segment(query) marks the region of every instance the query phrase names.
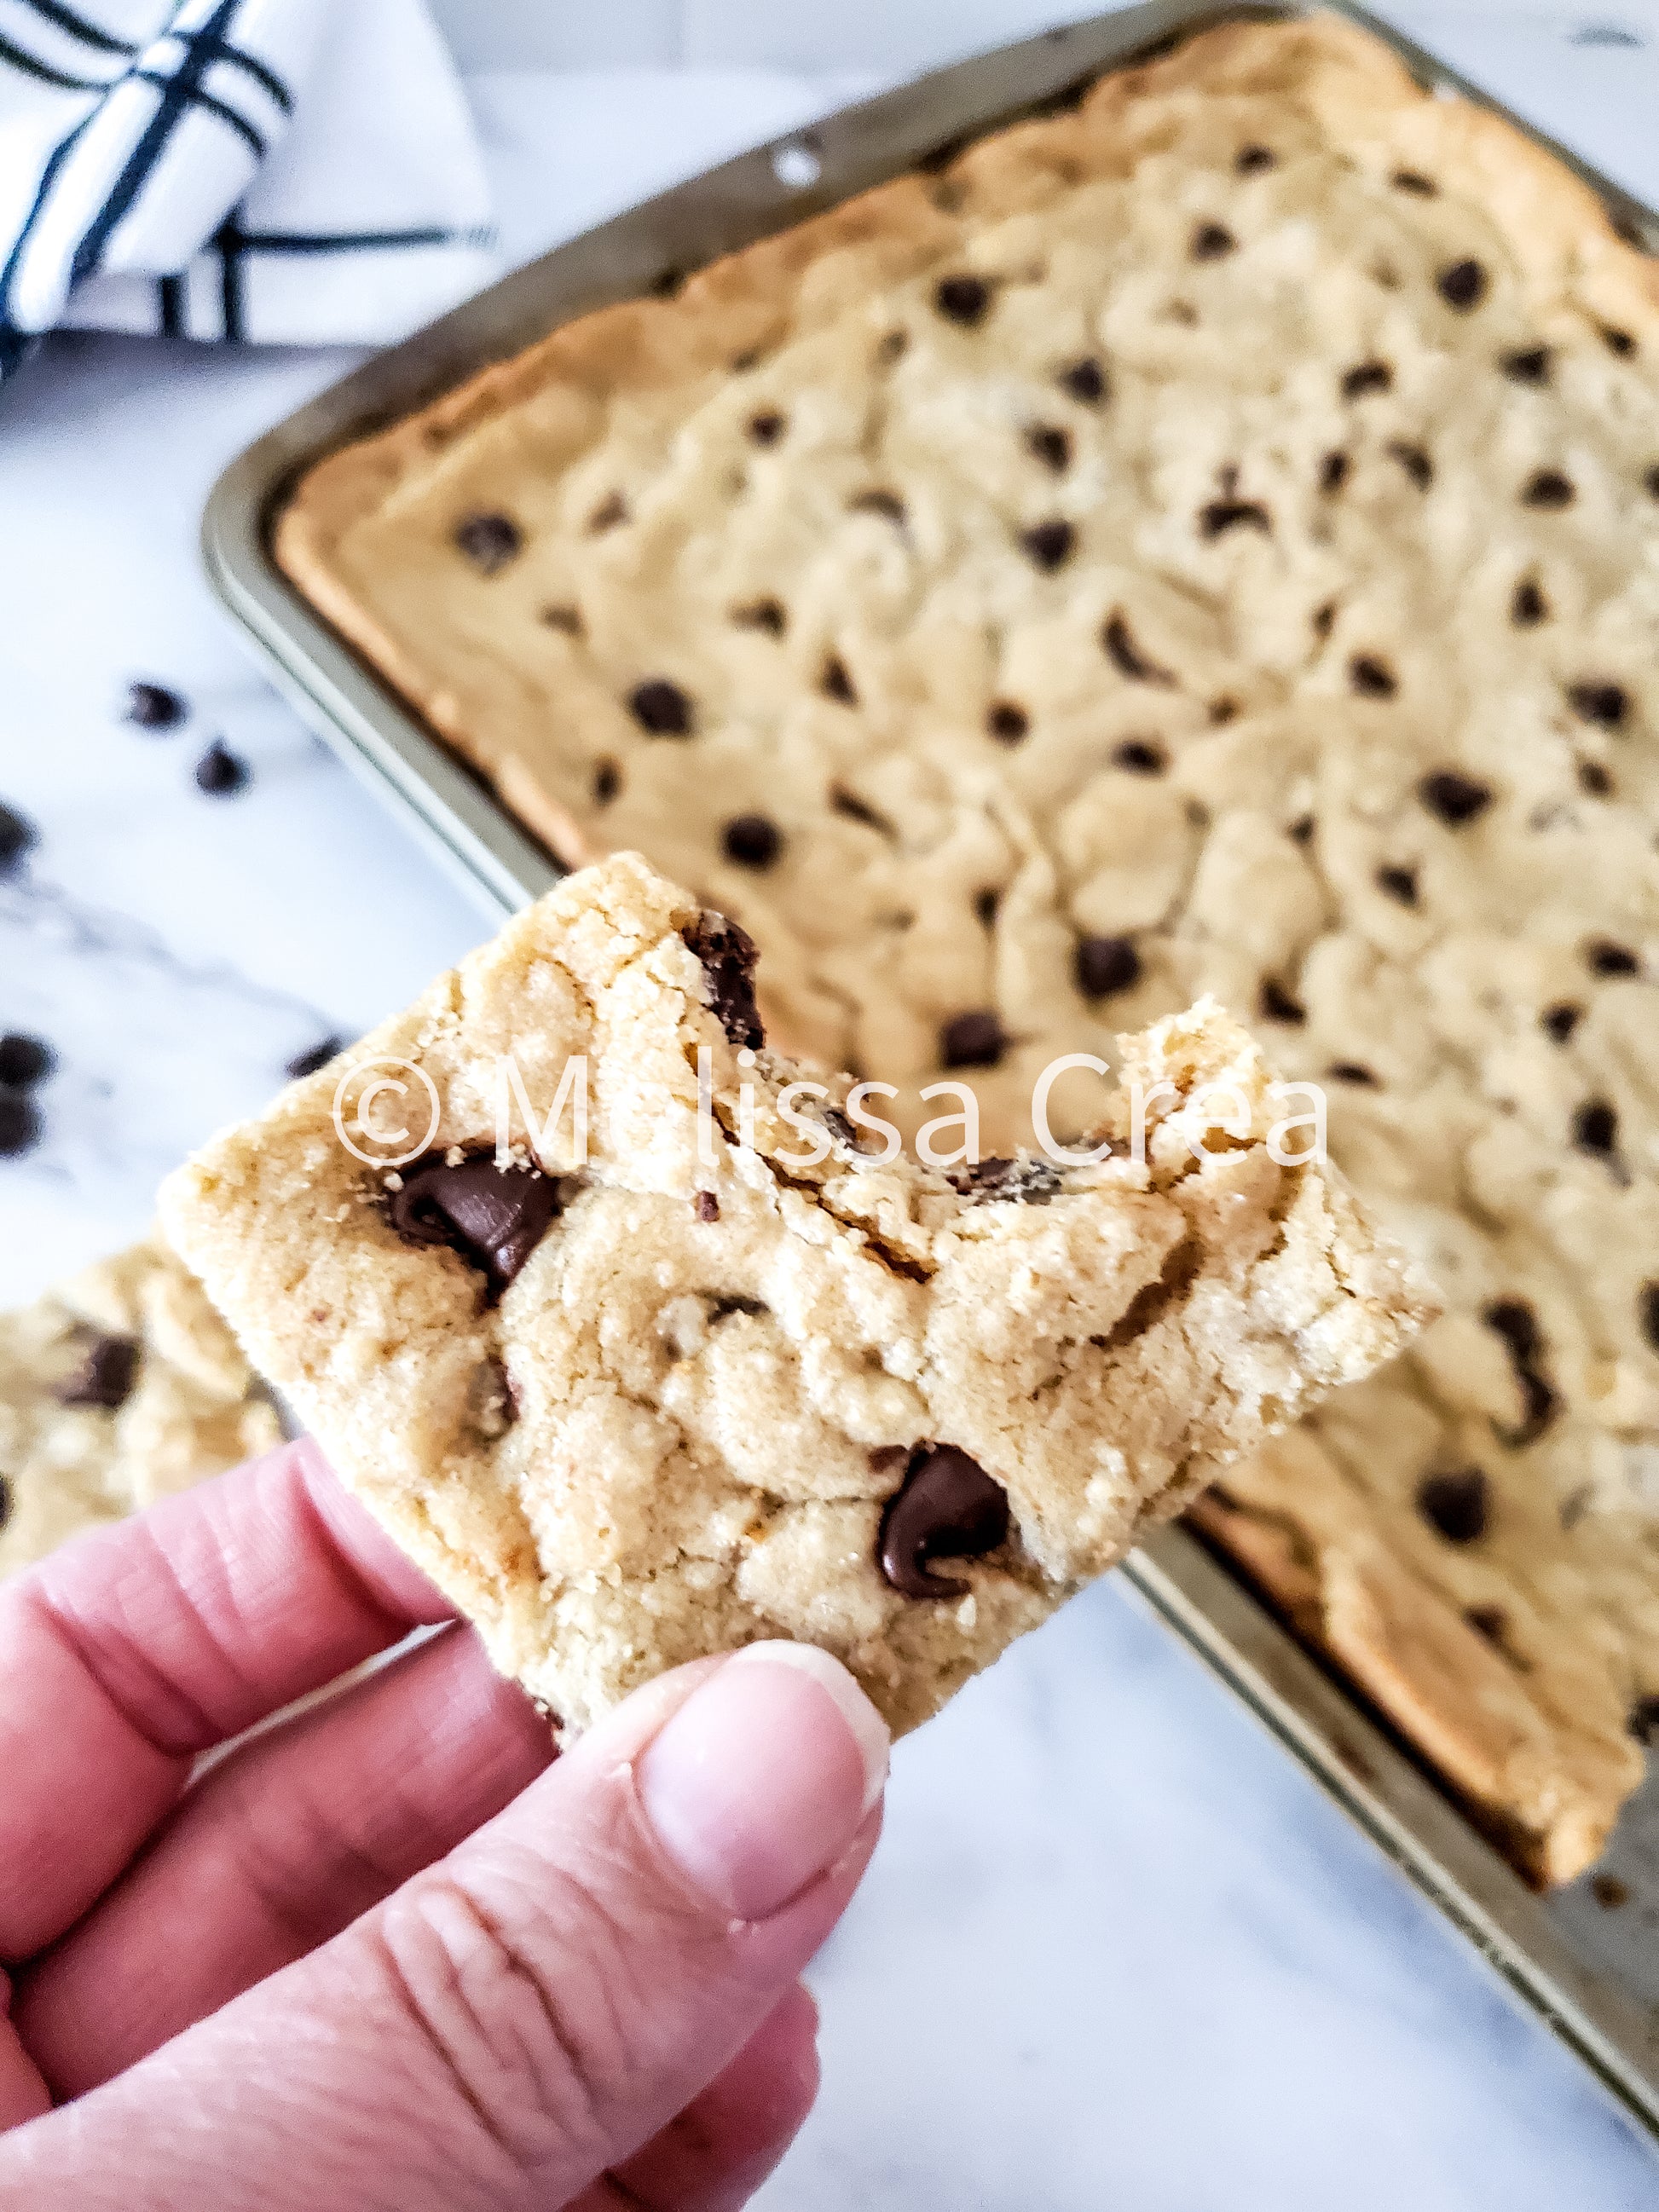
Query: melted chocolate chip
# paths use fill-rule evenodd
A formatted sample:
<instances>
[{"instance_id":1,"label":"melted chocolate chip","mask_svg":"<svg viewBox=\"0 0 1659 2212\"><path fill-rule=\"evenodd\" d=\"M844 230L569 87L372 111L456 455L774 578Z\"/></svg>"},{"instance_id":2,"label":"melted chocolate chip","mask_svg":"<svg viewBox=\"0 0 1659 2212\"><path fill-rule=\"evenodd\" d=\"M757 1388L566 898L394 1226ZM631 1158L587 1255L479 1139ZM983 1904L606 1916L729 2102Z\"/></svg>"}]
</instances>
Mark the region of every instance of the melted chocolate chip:
<instances>
[{"instance_id":1,"label":"melted chocolate chip","mask_svg":"<svg viewBox=\"0 0 1659 2212\"><path fill-rule=\"evenodd\" d=\"M388 1215L395 1230L411 1243L448 1248L486 1276L489 1302L494 1304L520 1272L549 1226L562 1210L560 1180L521 1166L498 1167L492 1155L480 1152L450 1166L444 1152L434 1152L402 1170L402 1187L389 1195Z\"/></svg>"},{"instance_id":2,"label":"melted chocolate chip","mask_svg":"<svg viewBox=\"0 0 1659 2212\"><path fill-rule=\"evenodd\" d=\"M1137 644L1121 612L1115 612L1107 620L1102 633L1102 643L1112 664L1128 679L1166 688L1173 687L1176 680L1174 672L1150 659Z\"/></svg>"},{"instance_id":3,"label":"melted chocolate chip","mask_svg":"<svg viewBox=\"0 0 1659 2212\"><path fill-rule=\"evenodd\" d=\"M286 1073L291 1079L303 1079L317 1073L336 1058L344 1048L344 1039L331 1034L287 1062Z\"/></svg>"},{"instance_id":4,"label":"melted chocolate chip","mask_svg":"<svg viewBox=\"0 0 1659 2212\"><path fill-rule=\"evenodd\" d=\"M1344 398L1353 398L1373 393L1390 391L1394 381L1394 374L1390 365L1380 360L1370 360L1351 368L1342 377L1340 389Z\"/></svg>"},{"instance_id":5,"label":"melted chocolate chip","mask_svg":"<svg viewBox=\"0 0 1659 2212\"><path fill-rule=\"evenodd\" d=\"M0 878L11 874L23 858L38 842L38 833L31 822L11 808L0 802Z\"/></svg>"},{"instance_id":6,"label":"melted chocolate chip","mask_svg":"<svg viewBox=\"0 0 1659 2212\"><path fill-rule=\"evenodd\" d=\"M1613 1105L1604 1099L1592 1099L1581 1104L1572 1115L1572 1136L1574 1144L1580 1150L1594 1157L1610 1158L1616 1152L1618 1139L1618 1115Z\"/></svg>"},{"instance_id":7,"label":"melted chocolate chip","mask_svg":"<svg viewBox=\"0 0 1659 2212\"><path fill-rule=\"evenodd\" d=\"M1056 380L1060 388L1079 404L1092 407L1100 405L1107 396L1108 382L1103 367L1097 359L1085 356L1060 372Z\"/></svg>"},{"instance_id":8,"label":"melted chocolate chip","mask_svg":"<svg viewBox=\"0 0 1659 2212\"><path fill-rule=\"evenodd\" d=\"M1436 289L1449 306L1459 312L1468 313L1480 305L1489 289L1488 274L1481 264L1474 258L1464 258L1441 270L1436 278Z\"/></svg>"},{"instance_id":9,"label":"melted chocolate chip","mask_svg":"<svg viewBox=\"0 0 1659 2212\"><path fill-rule=\"evenodd\" d=\"M1261 983L1259 1000L1261 1015L1266 1019L1297 1026L1304 1024L1307 1018L1305 1006L1275 978L1265 977Z\"/></svg>"},{"instance_id":10,"label":"melted chocolate chip","mask_svg":"<svg viewBox=\"0 0 1659 2212\"><path fill-rule=\"evenodd\" d=\"M1545 1009L1540 1018L1541 1026L1553 1042L1559 1045L1568 1043L1583 1016L1583 1008L1568 1002L1560 1002Z\"/></svg>"},{"instance_id":11,"label":"melted chocolate chip","mask_svg":"<svg viewBox=\"0 0 1659 2212\"><path fill-rule=\"evenodd\" d=\"M1415 908L1419 902L1419 885L1416 869L1401 866L1385 865L1378 868L1376 877L1378 885L1384 894L1406 908Z\"/></svg>"},{"instance_id":12,"label":"melted chocolate chip","mask_svg":"<svg viewBox=\"0 0 1659 2212\"><path fill-rule=\"evenodd\" d=\"M1556 1393L1542 1371L1543 1339L1533 1309L1520 1299L1503 1299L1485 1307L1481 1319L1505 1344L1522 1401L1522 1419L1519 1427L1503 1432L1503 1441L1518 1449L1535 1441L1552 1420L1557 1406Z\"/></svg>"},{"instance_id":13,"label":"melted chocolate chip","mask_svg":"<svg viewBox=\"0 0 1659 2212\"><path fill-rule=\"evenodd\" d=\"M1637 352L1637 342L1632 334L1627 331L1615 326L1601 326L1600 336L1610 352L1619 358L1629 358Z\"/></svg>"},{"instance_id":14,"label":"melted chocolate chip","mask_svg":"<svg viewBox=\"0 0 1659 2212\"><path fill-rule=\"evenodd\" d=\"M736 626L759 630L774 637L782 636L787 628L787 614L782 604L775 598L767 597L732 609L730 618Z\"/></svg>"},{"instance_id":15,"label":"melted chocolate chip","mask_svg":"<svg viewBox=\"0 0 1659 2212\"><path fill-rule=\"evenodd\" d=\"M1420 173L1402 168L1393 173L1390 182L1396 190L1418 197L1431 198L1437 196L1438 187L1432 179Z\"/></svg>"},{"instance_id":16,"label":"melted chocolate chip","mask_svg":"<svg viewBox=\"0 0 1659 2212\"><path fill-rule=\"evenodd\" d=\"M1525 505L1545 510L1561 510L1571 505L1576 497L1575 489L1570 479L1559 470L1543 469L1534 472L1522 489L1521 498Z\"/></svg>"},{"instance_id":17,"label":"melted chocolate chip","mask_svg":"<svg viewBox=\"0 0 1659 2212\"><path fill-rule=\"evenodd\" d=\"M1419 798L1429 811L1449 826L1462 826L1479 817L1492 803L1493 793L1489 787L1453 770L1434 772L1422 779L1418 787Z\"/></svg>"},{"instance_id":18,"label":"melted chocolate chip","mask_svg":"<svg viewBox=\"0 0 1659 2212\"><path fill-rule=\"evenodd\" d=\"M725 824L721 837L722 849L726 858L736 865L756 870L769 869L779 859L784 842L782 833L769 818L757 812L732 818Z\"/></svg>"},{"instance_id":19,"label":"melted chocolate chip","mask_svg":"<svg viewBox=\"0 0 1659 2212\"><path fill-rule=\"evenodd\" d=\"M1516 583L1512 595L1510 611L1511 623L1523 628L1536 626L1546 619L1549 611L1548 605L1540 586L1534 579L1526 578Z\"/></svg>"},{"instance_id":20,"label":"melted chocolate chip","mask_svg":"<svg viewBox=\"0 0 1659 2212\"><path fill-rule=\"evenodd\" d=\"M1319 489L1322 494L1330 495L1340 490L1347 480L1350 471L1350 457L1339 448L1327 453L1322 461L1319 477Z\"/></svg>"},{"instance_id":21,"label":"melted chocolate chip","mask_svg":"<svg viewBox=\"0 0 1659 2212\"><path fill-rule=\"evenodd\" d=\"M1642 972L1639 957L1632 950L1610 939L1594 940L1586 949L1585 957L1591 971L1599 977L1633 977Z\"/></svg>"},{"instance_id":22,"label":"melted chocolate chip","mask_svg":"<svg viewBox=\"0 0 1659 2212\"><path fill-rule=\"evenodd\" d=\"M1624 687L1616 683L1602 681L1580 681L1568 687L1568 703L1578 719L1591 725L1611 729L1621 728L1628 718L1629 699Z\"/></svg>"},{"instance_id":23,"label":"melted chocolate chip","mask_svg":"<svg viewBox=\"0 0 1659 2212\"><path fill-rule=\"evenodd\" d=\"M1189 248L1191 258L1199 261L1209 261L1226 257L1236 250L1237 240L1224 225L1213 222L1200 223L1192 234Z\"/></svg>"},{"instance_id":24,"label":"melted chocolate chip","mask_svg":"<svg viewBox=\"0 0 1659 2212\"><path fill-rule=\"evenodd\" d=\"M1040 571L1048 574L1055 572L1071 557L1076 545L1076 532L1073 523L1057 517L1038 524L1021 532L1018 541L1022 550Z\"/></svg>"},{"instance_id":25,"label":"melted chocolate chip","mask_svg":"<svg viewBox=\"0 0 1659 2212\"><path fill-rule=\"evenodd\" d=\"M1121 743L1115 748L1112 757L1115 765L1127 772L1148 776L1163 775L1167 768L1167 757L1161 744L1144 740L1132 739Z\"/></svg>"},{"instance_id":26,"label":"melted chocolate chip","mask_svg":"<svg viewBox=\"0 0 1659 2212\"><path fill-rule=\"evenodd\" d=\"M848 503L848 512L878 516L897 526L902 526L907 520L906 502L895 493L884 488L876 487L863 490L854 495Z\"/></svg>"},{"instance_id":27,"label":"melted chocolate chip","mask_svg":"<svg viewBox=\"0 0 1659 2212\"><path fill-rule=\"evenodd\" d=\"M683 939L703 967L709 1003L731 1042L736 1047L757 1048L764 1043L764 1032L757 1006L753 978L759 955L754 942L739 926L713 909L703 909L696 921L682 932Z\"/></svg>"},{"instance_id":28,"label":"melted chocolate chip","mask_svg":"<svg viewBox=\"0 0 1659 2212\"><path fill-rule=\"evenodd\" d=\"M628 703L636 722L649 735L681 738L691 737L696 725L691 699L679 685L665 678L652 678L639 684L629 696Z\"/></svg>"},{"instance_id":29,"label":"melted chocolate chip","mask_svg":"<svg viewBox=\"0 0 1659 2212\"><path fill-rule=\"evenodd\" d=\"M1643 1333L1651 1348L1659 1351L1659 1280L1650 1280L1644 1285L1638 1295L1638 1315Z\"/></svg>"},{"instance_id":30,"label":"melted chocolate chip","mask_svg":"<svg viewBox=\"0 0 1659 2212\"><path fill-rule=\"evenodd\" d=\"M1274 167L1277 164L1277 157L1269 147L1258 143L1253 143L1240 149L1235 159L1234 167L1239 174L1251 174Z\"/></svg>"},{"instance_id":31,"label":"melted chocolate chip","mask_svg":"<svg viewBox=\"0 0 1659 2212\"><path fill-rule=\"evenodd\" d=\"M1489 1521L1489 1484L1486 1475L1480 1468L1472 1468L1462 1472L1431 1475L1421 1483L1417 1494L1417 1505L1424 1518L1449 1543L1463 1546L1478 1540L1486 1534Z\"/></svg>"},{"instance_id":32,"label":"melted chocolate chip","mask_svg":"<svg viewBox=\"0 0 1659 2212\"><path fill-rule=\"evenodd\" d=\"M1422 447L1406 441L1395 440L1389 441L1386 450L1390 457L1400 465L1415 488L1420 491L1425 490L1432 484L1434 471L1431 458Z\"/></svg>"},{"instance_id":33,"label":"melted chocolate chip","mask_svg":"<svg viewBox=\"0 0 1659 2212\"><path fill-rule=\"evenodd\" d=\"M464 519L456 527L453 537L458 548L486 576L495 575L509 564L522 550L523 538L519 526L505 514L483 512Z\"/></svg>"},{"instance_id":34,"label":"melted chocolate chip","mask_svg":"<svg viewBox=\"0 0 1659 2212\"><path fill-rule=\"evenodd\" d=\"M591 786L593 802L596 805L605 806L613 803L623 787L620 766L614 761L606 759L595 763Z\"/></svg>"},{"instance_id":35,"label":"melted chocolate chip","mask_svg":"<svg viewBox=\"0 0 1659 2212\"><path fill-rule=\"evenodd\" d=\"M1198 519L1200 533L1207 541L1237 528L1248 527L1271 535L1272 525L1267 509L1259 502L1230 498L1211 501L1201 509Z\"/></svg>"},{"instance_id":36,"label":"melted chocolate chip","mask_svg":"<svg viewBox=\"0 0 1659 2212\"><path fill-rule=\"evenodd\" d=\"M118 1410L130 1397L137 1380L140 1359L140 1346L134 1338L112 1334L98 1336L88 1347L80 1370L59 1385L55 1395L64 1405L94 1407L111 1411Z\"/></svg>"},{"instance_id":37,"label":"melted chocolate chip","mask_svg":"<svg viewBox=\"0 0 1659 2212\"><path fill-rule=\"evenodd\" d=\"M1357 1087L1380 1088L1379 1079L1372 1070L1362 1063L1344 1060L1331 1063L1326 1072L1332 1079Z\"/></svg>"},{"instance_id":38,"label":"melted chocolate chip","mask_svg":"<svg viewBox=\"0 0 1659 2212\"><path fill-rule=\"evenodd\" d=\"M168 687L149 681L134 681L129 685L124 720L137 727L151 732L170 730L186 720L190 710L186 700Z\"/></svg>"},{"instance_id":39,"label":"melted chocolate chip","mask_svg":"<svg viewBox=\"0 0 1659 2212\"><path fill-rule=\"evenodd\" d=\"M1030 731L1030 718L1026 709L1010 701L995 701L991 703L987 714L987 728L989 734L1003 744L1011 745L1022 742Z\"/></svg>"},{"instance_id":40,"label":"melted chocolate chip","mask_svg":"<svg viewBox=\"0 0 1659 2212\"><path fill-rule=\"evenodd\" d=\"M56 1066L56 1055L46 1041L33 1036L13 1032L0 1036L0 1086L23 1091L48 1078Z\"/></svg>"},{"instance_id":41,"label":"melted chocolate chip","mask_svg":"<svg viewBox=\"0 0 1659 2212\"><path fill-rule=\"evenodd\" d=\"M1007 1540L1011 1516L1006 1492L967 1454L947 1443L916 1446L908 1462L902 1486L885 1507L879 1527L878 1557L885 1580L903 1595L916 1600L958 1598L966 1595L969 1586L960 1579L936 1577L927 1571L930 1561L940 1559L978 1559L995 1551Z\"/></svg>"},{"instance_id":42,"label":"melted chocolate chip","mask_svg":"<svg viewBox=\"0 0 1659 2212\"><path fill-rule=\"evenodd\" d=\"M1124 936L1091 935L1079 939L1074 956L1074 977L1079 991L1090 1000L1101 1000L1132 988L1140 978L1143 965L1133 940Z\"/></svg>"},{"instance_id":43,"label":"melted chocolate chip","mask_svg":"<svg viewBox=\"0 0 1659 2212\"><path fill-rule=\"evenodd\" d=\"M698 1220L706 1224L712 1224L719 1219L720 1212L718 1197L713 1191L703 1189L696 1193L695 1211Z\"/></svg>"},{"instance_id":44,"label":"melted chocolate chip","mask_svg":"<svg viewBox=\"0 0 1659 2212\"><path fill-rule=\"evenodd\" d=\"M941 1028L939 1042L941 1064L949 1068L997 1066L1003 1057L1009 1042L998 1013L993 1009L968 1011L953 1018Z\"/></svg>"},{"instance_id":45,"label":"melted chocolate chip","mask_svg":"<svg viewBox=\"0 0 1659 2212\"><path fill-rule=\"evenodd\" d=\"M949 1180L962 1194L973 1196L978 1203L1005 1201L1045 1205L1064 1188L1060 1170L1050 1162L1034 1158L990 1158L951 1173Z\"/></svg>"},{"instance_id":46,"label":"melted chocolate chip","mask_svg":"<svg viewBox=\"0 0 1659 2212\"><path fill-rule=\"evenodd\" d=\"M775 410L764 410L751 416L746 425L746 434L752 443L762 447L769 447L777 443L782 437L787 426L784 416Z\"/></svg>"},{"instance_id":47,"label":"melted chocolate chip","mask_svg":"<svg viewBox=\"0 0 1659 2212\"><path fill-rule=\"evenodd\" d=\"M221 740L216 738L197 762L193 773L194 782L204 793L213 796L230 796L242 790L252 779L252 770L246 762L229 750Z\"/></svg>"},{"instance_id":48,"label":"melted chocolate chip","mask_svg":"<svg viewBox=\"0 0 1659 2212\"><path fill-rule=\"evenodd\" d=\"M1350 686L1358 695L1375 698L1392 698L1398 690L1397 679L1387 664L1373 655L1358 654L1349 663Z\"/></svg>"},{"instance_id":49,"label":"melted chocolate chip","mask_svg":"<svg viewBox=\"0 0 1659 2212\"><path fill-rule=\"evenodd\" d=\"M1033 456L1055 474L1062 473L1069 467L1073 453L1073 443L1070 433L1060 427L1035 423L1025 433L1025 443Z\"/></svg>"},{"instance_id":50,"label":"melted chocolate chip","mask_svg":"<svg viewBox=\"0 0 1659 2212\"><path fill-rule=\"evenodd\" d=\"M944 277L935 288L934 301L939 313L950 321L966 328L977 327L987 317L993 300L990 287L978 276L957 274Z\"/></svg>"}]
</instances>

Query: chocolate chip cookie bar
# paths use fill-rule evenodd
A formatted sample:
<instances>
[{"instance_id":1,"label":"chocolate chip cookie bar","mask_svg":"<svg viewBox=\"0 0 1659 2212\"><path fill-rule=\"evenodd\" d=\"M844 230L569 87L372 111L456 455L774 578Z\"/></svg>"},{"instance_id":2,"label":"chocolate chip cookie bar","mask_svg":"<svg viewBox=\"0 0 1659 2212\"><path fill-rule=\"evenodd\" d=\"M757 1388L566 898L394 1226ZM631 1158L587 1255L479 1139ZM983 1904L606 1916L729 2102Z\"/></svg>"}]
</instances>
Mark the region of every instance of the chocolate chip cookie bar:
<instances>
[{"instance_id":1,"label":"chocolate chip cookie bar","mask_svg":"<svg viewBox=\"0 0 1659 2212\"><path fill-rule=\"evenodd\" d=\"M79 1530L118 1519L274 1446L282 1439L277 1413L199 1285L165 1243L153 1238L94 1266L25 1309L0 1316L0 1576L31 1564Z\"/></svg>"},{"instance_id":2,"label":"chocolate chip cookie bar","mask_svg":"<svg viewBox=\"0 0 1659 2212\"><path fill-rule=\"evenodd\" d=\"M1129 1046L1127 1063L1149 1102L1137 1146L1125 1102L1090 1164L1006 1158L931 1170L905 1159L845 1079L814 1084L764 1047L747 936L626 854L572 878L340 1063L289 1088L265 1116L220 1139L163 1189L166 1225L258 1363L316 1431L343 1474L434 1580L478 1623L495 1662L577 1729L664 1667L771 1635L811 1639L842 1656L896 1728L908 1728L1202 1487L1221 1464L1393 1354L1430 1309L1431 1294L1331 1173L1275 1158L1269 1078L1255 1047L1213 1007L1169 1019ZM1188 1142L1183 1106L1205 1081L1232 1086L1228 1127ZM409 1095L397 1107L400 1166L374 1165L384 1080L395 1067Z\"/></svg>"},{"instance_id":3,"label":"chocolate chip cookie bar","mask_svg":"<svg viewBox=\"0 0 1659 2212\"><path fill-rule=\"evenodd\" d=\"M1450 1291L1451 1311L1414 1353L1285 1455L1234 1474L1217 1532L1254 1566L1294 1557L1294 1615L1425 1748L1530 1872L1559 1879L1585 1863L1640 1771L1639 1741L1659 1713L1659 1121L1655 638L1659 599L1659 283L1584 185L1495 116L1422 91L1385 47L1350 24L1227 25L1097 85L1071 110L1022 124L646 299L592 315L310 474L280 526L279 557L318 606L568 862L632 843L742 923L763 949L765 1013L779 1042L902 1086L894 1116L915 1127L920 1085L969 1070L995 1146L1023 1142L1035 1071L1214 992L1290 1073L1330 1087L1334 1156ZM1102 1088L1080 1073L1058 1101L1079 1127L1101 1110Z\"/></svg>"}]
</instances>

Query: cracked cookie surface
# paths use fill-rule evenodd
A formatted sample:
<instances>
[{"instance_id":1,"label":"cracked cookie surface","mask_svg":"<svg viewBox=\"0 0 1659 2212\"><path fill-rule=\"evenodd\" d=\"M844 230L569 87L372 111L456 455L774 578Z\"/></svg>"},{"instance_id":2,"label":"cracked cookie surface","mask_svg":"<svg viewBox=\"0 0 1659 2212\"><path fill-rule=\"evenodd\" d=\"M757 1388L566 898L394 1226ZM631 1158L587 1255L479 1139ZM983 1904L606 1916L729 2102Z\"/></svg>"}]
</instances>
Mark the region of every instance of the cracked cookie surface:
<instances>
[{"instance_id":1,"label":"cracked cookie surface","mask_svg":"<svg viewBox=\"0 0 1659 2212\"><path fill-rule=\"evenodd\" d=\"M770 1634L813 1640L845 1659L896 1727L912 1726L1241 1452L1393 1353L1431 1307L1427 1289L1328 1171L1273 1160L1267 1071L1245 1035L1212 1007L1170 1020L1128 1047L1139 1080L1166 1085L1137 1162L1121 1115L1109 1155L1085 1167L1013 1161L957 1176L859 1150L842 1079L790 1099L791 1063L741 1041L756 1036L746 939L625 854L574 877L357 1049L359 1066L410 1063L431 1085L440 1118L420 1156L390 1173L353 1156L333 1122L370 1152L374 1117L339 1064L287 1090L264 1117L219 1139L165 1188L165 1221L251 1352L319 1434L344 1477L483 1632L496 1662L578 1729L662 1668ZM1189 1148L1176 1109L1206 1080L1237 1086L1236 1128ZM574 1060L586 1061L586 1144L571 1111L546 1121ZM501 1055L510 1051L524 1091L498 1158Z\"/></svg>"}]
</instances>

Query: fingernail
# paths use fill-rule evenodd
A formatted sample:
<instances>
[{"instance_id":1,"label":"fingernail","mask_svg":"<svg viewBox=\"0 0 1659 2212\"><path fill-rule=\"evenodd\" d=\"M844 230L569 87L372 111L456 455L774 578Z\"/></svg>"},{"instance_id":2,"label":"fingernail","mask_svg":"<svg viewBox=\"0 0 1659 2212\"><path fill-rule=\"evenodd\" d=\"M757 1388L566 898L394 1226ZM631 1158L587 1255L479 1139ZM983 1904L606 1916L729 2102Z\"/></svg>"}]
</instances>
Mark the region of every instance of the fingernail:
<instances>
[{"instance_id":1,"label":"fingernail","mask_svg":"<svg viewBox=\"0 0 1659 2212\"><path fill-rule=\"evenodd\" d=\"M887 1771L890 1733L848 1670L826 1652L810 1645L765 1642L744 1648L681 1706L641 1756L636 1771L641 1802L665 1850L690 1881L723 1911L747 1921L775 1912L842 1856L881 1793Z\"/></svg>"}]
</instances>

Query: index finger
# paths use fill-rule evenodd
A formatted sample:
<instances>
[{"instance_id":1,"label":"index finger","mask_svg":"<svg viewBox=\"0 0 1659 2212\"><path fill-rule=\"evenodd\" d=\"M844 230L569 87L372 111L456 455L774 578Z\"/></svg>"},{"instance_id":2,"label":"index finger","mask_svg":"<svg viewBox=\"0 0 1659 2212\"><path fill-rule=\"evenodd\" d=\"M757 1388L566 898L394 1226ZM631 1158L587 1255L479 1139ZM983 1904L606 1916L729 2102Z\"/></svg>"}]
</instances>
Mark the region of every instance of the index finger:
<instances>
[{"instance_id":1,"label":"index finger","mask_svg":"<svg viewBox=\"0 0 1659 2212\"><path fill-rule=\"evenodd\" d=\"M412 1627L447 1619L452 1609L337 1483L313 1444L302 1440L160 1505L137 1518L83 1537L0 1589L0 1963L27 1958L61 1935L108 1887L182 1793L196 1757L402 1638Z\"/></svg>"}]
</instances>

